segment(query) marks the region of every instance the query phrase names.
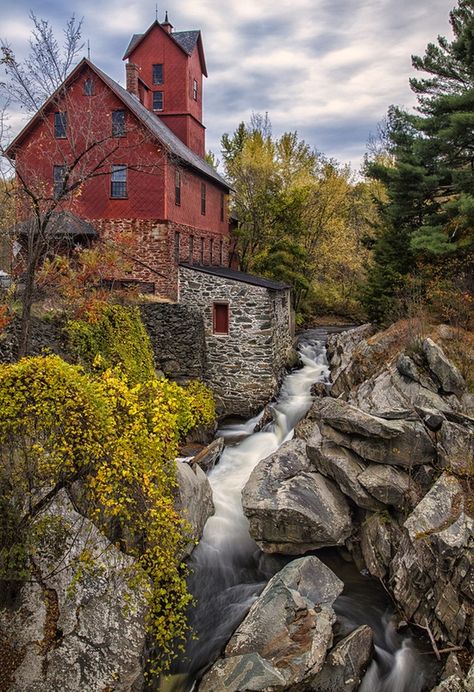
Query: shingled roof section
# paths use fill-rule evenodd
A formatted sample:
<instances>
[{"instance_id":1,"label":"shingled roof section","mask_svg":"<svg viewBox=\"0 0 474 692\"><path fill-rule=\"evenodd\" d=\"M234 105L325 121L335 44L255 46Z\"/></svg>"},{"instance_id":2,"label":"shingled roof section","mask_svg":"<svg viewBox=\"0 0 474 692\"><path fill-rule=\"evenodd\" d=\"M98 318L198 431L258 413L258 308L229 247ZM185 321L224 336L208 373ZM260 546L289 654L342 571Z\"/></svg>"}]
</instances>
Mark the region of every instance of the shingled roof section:
<instances>
[{"instance_id":1,"label":"shingled roof section","mask_svg":"<svg viewBox=\"0 0 474 692\"><path fill-rule=\"evenodd\" d=\"M203 159L186 146L155 114L150 111L133 95L127 91L111 78L94 65L86 61L111 89L127 106L146 127L155 136L164 144L168 151L196 170L213 180L228 190L231 189L229 183L221 176Z\"/></svg>"},{"instance_id":2,"label":"shingled roof section","mask_svg":"<svg viewBox=\"0 0 474 692\"><path fill-rule=\"evenodd\" d=\"M143 36L143 34L133 34L128 46L126 50L124 55L125 57L129 55L138 43L139 43Z\"/></svg>"},{"instance_id":3,"label":"shingled roof section","mask_svg":"<svg viewBox=\"0 0 474 692\"><path fill-rule=\"evenodd\" d=\"M171 37L185 50L188 55L191 55L195 47L199 37L200 32L197 30L193 30L189 31L185 31L175 32L171 33Z\"/></svg>"},{"instance_id":4,"label":"shingled roof section","mask_svg":"<svg viewBox=\"0 0 474 692\"><path fill-rule=\"evenodd\" d=\"M185 263L182 262L178 265L184 268L221 277L227 279L233 280L272 290L280 290L289 289L290 286L282 282L237 271L227 267L217 266L206 266L202 265Z\"/></svg>"}]
</instances>

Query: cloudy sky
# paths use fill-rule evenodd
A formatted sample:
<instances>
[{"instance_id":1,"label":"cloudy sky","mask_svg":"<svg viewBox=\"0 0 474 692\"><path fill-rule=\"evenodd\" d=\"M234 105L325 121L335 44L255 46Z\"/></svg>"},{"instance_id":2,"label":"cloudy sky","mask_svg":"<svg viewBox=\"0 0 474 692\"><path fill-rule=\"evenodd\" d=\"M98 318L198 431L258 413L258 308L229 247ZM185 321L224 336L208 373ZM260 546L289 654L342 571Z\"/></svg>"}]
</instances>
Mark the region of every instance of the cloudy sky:
<instances>
[{"instance_id":1,"label":"cloudy sky","mask_svg":"<svg viewBox=\"0 0 474 692\"><path fill-rule=\"evenodd\" d=\"M407 83L412 72L410 55L424 53L425 46L440 34L450 36L449 13L456 0L229 0L222 2L215 0L165 0L167 4L158 3L158 17L162 21L166 9L176 30L202 29L209 75L205 85L205 123L207 127L207 146L219 156L219 140L223 132L232 132L241 120L248 120L252 112L268 112L276 135L288 130L296 130L311 146L357 169L365 151L367 141L391 103L411 107L416 103ZM11 44L19 58L27 52L31 24L28 19L29 9L50 22L59 34L71 12L84 19L83 38L90 40L92 60L117 81L124 83L124 68L121 58L132 33L143 33L155 18L155 3L141 0L81 0L68 3L57 0L2 0L0 12L0 36ZM18 127L18 117L11 120Z\"/></svg>"}]
</instances>

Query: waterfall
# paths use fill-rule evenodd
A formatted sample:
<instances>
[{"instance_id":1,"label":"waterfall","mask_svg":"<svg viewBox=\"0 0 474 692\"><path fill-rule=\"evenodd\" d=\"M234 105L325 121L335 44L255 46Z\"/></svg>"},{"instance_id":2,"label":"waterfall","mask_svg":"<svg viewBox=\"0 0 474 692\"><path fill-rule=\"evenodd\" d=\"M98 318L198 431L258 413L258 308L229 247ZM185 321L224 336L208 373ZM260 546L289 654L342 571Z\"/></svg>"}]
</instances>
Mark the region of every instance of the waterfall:
<instances>
[{"instance_id":1,"label":"waterfall","mask_svg":"<svg viewBox=\"0 0 474 692\"><path fill-rule=\"evenodd\" d=\"M241 493L254 467L263 459L275 451L285 441L292 438L295 425L308 411L312 403L311 388L315 382L328 382L329 372L323 340L310 340L311 332L300 340L299 353L304 367L285 376L278 399L273 406L273 421L260 432L252 433L262 414L244 423L230 425L221 429L218 434L230 440L240 439L238 443L226 447L217 466L208 474L213 493L215 512L207 521L201 541L194 551L189 562L190 572L189 587L196 600L195 606L190 610L189 619L195 636L188 641L185 653L173 668L171 677L161 684L160 689L188 691L193 689L195 679L216 660L228 640L270 578L289 561L288 557L263 554L249 535L248 522L242 511ZM381 627L385 607L378 610L375 631L378 653L367 673L360 689L366 692L420 692L423 684L418 685L414 667L419 667L415 650L408 639L386 636L386 628ZM344 592L340 602L348 601L341 617L354 628L360 623L349 595ZM369 595L373 592L374 582L367 578ZM407 679L407 684L398 684ZM403 673L396 672L403 667ZM387 665L387 656L391 663Z\"/></svg>"}]
</instances>

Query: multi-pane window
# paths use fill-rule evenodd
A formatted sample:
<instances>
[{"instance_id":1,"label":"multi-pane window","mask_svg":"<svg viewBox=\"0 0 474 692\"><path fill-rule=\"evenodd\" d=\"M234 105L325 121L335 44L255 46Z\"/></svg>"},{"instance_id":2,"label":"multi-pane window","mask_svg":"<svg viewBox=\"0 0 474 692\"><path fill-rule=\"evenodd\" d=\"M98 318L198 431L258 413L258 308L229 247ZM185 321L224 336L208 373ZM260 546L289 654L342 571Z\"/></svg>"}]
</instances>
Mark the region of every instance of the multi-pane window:
<instances>
[{"instance_id":1,"label":"multi-pane window","mask_svg":"<svg viewBox=\"0 0 474 692\"><path fill-rule=\"evenodd\" d=\"M189 262L191 265L193 261L194 247L194 237L192 234L189 238Z\"/></svg>"},{"instance_id":2,"label":"multi-pane window","mask_svg":"<svg viewBox=\"0 0 474 692\"><path fill-rule=\"evenodd\" d=\"M216 334L225 335L229 334L229 306L227 303L213 302L213 333Z\"/></svg>"},{"instance_id":3,"label":"multi-pane window","mask_svg":"<svg viewBox=\"0 0 474 692\"><path fill-rule=\"evenodd\" d=\"M66 138L67 134L67 114L64 112L56 112L54 115L54 130L55 138Z\"/></svg>"},{"instance_id":4,"label":"multi-pane window","mask_svg":"<svg viewBox=\"0 0 474 692\"><path fill-rule=\"evenodd\" d=\"M206 184L202 183L201 184L201 214L204 215L206 214Z\"/></svg>"},{"instance_id":5,"label":"multi-pane window","mask_svg":"<svg viewBox=\"0 0 474 692\"><path fill-rule=\"evenodd\" d=\"M163 64L154 64L152 70L152 80L153 84L163 84Z\"/></svg>"},{"instance_id":6,"label":"multi-pane window","mask_svg":"<svg viewBox=\"0 0 474 692\"><path fill-rule=\"evenodd\" d=\"M112 137L123 137L126 135L125 124L125 110L113 110L112 113Z\"/></svg>"},{"instance_id":7,"label":"multi-pane window","mask_svg":"<svg viewBox=\"0 0 474 692\"><path fill-rule=\"evenodd\" d=\"M196 102L198 99L198 83L196 79L193 79L193 98Z\"/></svg>"},{"instance_id":8,"label":"multi-pane window","mask_svg":"<svg viewBox=\"0 0 474 692\"><path fill-rule=\"evenodd\" d=\"M181 201L181 174L179 170L175 170L175 204L180 207Z\"/></svg>"},{"instance_id":9,"label":"multi-pane window","mask_svg":"<svg viewBox=\"0 0 474 692\"><path fill-rule=\"evenodd\" d=\"M94 85L93 81L89 76L84 82L84 94L87 96L92 96L94 93Z\"/></svg>"},{"instance_id":10,"label":"multi-pane window","mask_svg":"<svg viewBox=\"0 0 474 692\"><path fill-rule=\"evenodd\" d=\"M158 111L162 111L163 109L163 92L159 91L155 91L154 93L153 91L153 110Z\"/></svg>"},{"instance_id":11,"label":"multi-pane window","mask_svg":"<svg viewBox=\"0 0 474 692\"><path fill-rule=\"evenodd\" d=\"M180 256L180 234L179 232L175 232L175 258L176 262L179 262Z\"/></svg>"},{"instance_id":12,"label":"multi-pane window","mask_svg":"<svg viewBox=\"0 0 474 692\"><path fill-rule=\"evenodd\" d=\"M112 165L111 182L111 198L120 199L127 198L127 166L124 164L120 164L116 165Z\"/></svg>"},{"instance_id":13,"label":"multi-pane window","mask_svg":"<svg viewBox=\"0 0 474 692\"><path fill-rule=\"evenodd\" d=\"M57 199L62 196L64 189L64 184L65 178L67 171L67 167L64 165L53 165L53 192L55 199Z\"/></svg>"}]
</instances>

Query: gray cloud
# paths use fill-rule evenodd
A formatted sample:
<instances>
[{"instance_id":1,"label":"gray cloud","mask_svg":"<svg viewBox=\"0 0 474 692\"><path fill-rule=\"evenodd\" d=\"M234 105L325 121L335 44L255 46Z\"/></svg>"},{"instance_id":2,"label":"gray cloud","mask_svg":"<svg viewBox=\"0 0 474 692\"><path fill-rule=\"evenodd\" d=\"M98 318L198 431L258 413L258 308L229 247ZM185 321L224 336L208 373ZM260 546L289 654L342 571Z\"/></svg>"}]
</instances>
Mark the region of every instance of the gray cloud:
<instances>
[{"instance_id":1,"label":"gray cloud","mask_svg":"<svg viewBox=\"0 0 474 692\"><path fill-rule=\"evenodd\" d=\"M220 136L225 131L233 131L241 120L247 120L253 111L269 112L275 134L296 129L310 144L328 155L353 164L357 168L363 156L369 134L374 131L391 103L412 106L416 101L408 86L408 77L413 74L410 57L412 53L422 54L427 43L436 39L437 34L449 35L448 14L455 0L281 0L277 3L272 0L229 0L225 4L212 0L197 0L193 3L175 0L169 16L176 30L202 28L210 77L205 84L205 121L209 148L218 153ZM144 32L154 18L154 8L137 0L81 0L72 8L56 0L35 0L33 7L36 14L49 20L58 33L71 10L84 18L84 38L91 41L92 59L113 78L124 83L124 67L121 58L132 33ZM31 0L4 0L0 35L10 41L21 58L25 54L30 27L27 17ZM165 7L159 7L159 19L163 17ZM14 115L12 125L19 119Z\"/></svg>"}]
</instances>

